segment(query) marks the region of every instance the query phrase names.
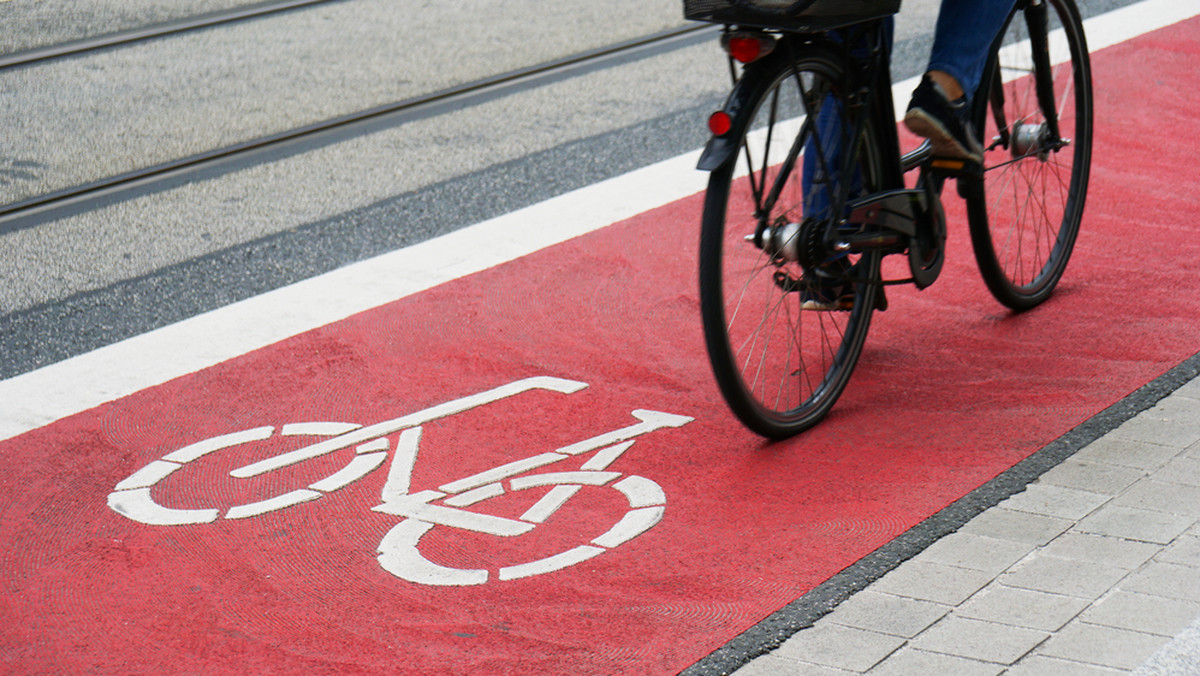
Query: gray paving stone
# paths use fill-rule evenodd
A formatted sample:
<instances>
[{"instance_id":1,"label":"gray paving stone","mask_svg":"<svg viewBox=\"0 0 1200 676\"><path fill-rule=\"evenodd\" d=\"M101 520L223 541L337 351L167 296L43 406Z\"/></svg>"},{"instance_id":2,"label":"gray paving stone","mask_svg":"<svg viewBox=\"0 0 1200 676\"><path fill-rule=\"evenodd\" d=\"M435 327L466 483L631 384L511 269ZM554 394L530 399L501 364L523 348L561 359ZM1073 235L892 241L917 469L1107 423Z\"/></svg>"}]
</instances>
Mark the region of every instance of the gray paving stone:
<instances>
[{"instance_id":1,"label":"gray paving stone","mask_svg":"<svg viewBox=\"0 0 1200 676\"><path fill-rule=\"evenodd\" d=\"M1118 590L1107 596L1080 615L1080 620L1089 623L1171 637L1187 627L1195 618L1200 617L1200 603Z\"/></svg>"},{"instance_id":2,"label":"gray paving stone","mask_svg":"<svg viewBox=\"0 0 1200 676\"><path fill-rule=\"evenodd\" d=\"M1007 586L1090 599L1098 599L1131 572L1127 569L1107 564L1046 556L1039 553L1028 558L997 579L1000 583Z\"/></svg>"},{"instance_id":3,"label":"gray paving stone","mask_svg":"<svg viewBox=\"0 0 1200 676\"><path fill-rule=\"evenodd\" d=\"M1005 669L1001 665L920 650L906 646L869 671L868 676L904 676L923 675L986 676L996 676Z\"/></svg>"},{"instance_id":4,"label":"gray paving stone","mask_svg":"<svg viewBox=\"0 0 1200 676\"><path fill-rule=\"evenodd\" d=\"M1143 477L1145 473L1139 469L1118 466L1105 463L1087 462L1071 458L1043 474L1039 481L1043 483L1106 494L1115 495Z\"/></svg>"},{"instance_id":5,"label":"gray paving stone","mask_svg":"<svg viewBox=\"0 0 1200 676\"><path fill-rule=\"evenodd\" d=\"M1076 460L1111 464L1151 471L1161 467L1179 454L1179 449L1162 445L1105 436L1093 442L1079 451L1072 457Z\"/></svg>"},{"instance_id":6,"label":"gray paving stone","mask_svg":"<svg viewBox=\"0 0 1200 676\"><path fill-rule=\"evenodd\" d=\"M810 628L800 631L785 642L774 654L778 657L811 663L815 665L862 672L872 667L904 644L904 639L892 636L839 625L822 620Z\"/></svg>"},{"instance_id":7,"label":"gray paving stone","mask_svg":"<svg viewBox=\"0 0 1200 676\"><path fill-rule=\"evenodd\" d=\"M1018 494L984 513L854 596L813 627L798 633L772 654L758 658L738 671L737 676L833 676L865 672L874 675L905 674L1101 676L1136 669L1200 616L1200 378L1082 450Z\"/></svg>"},{"instance_id":8,"label":"gray paving stone","mask_svg":"<svg viewBox=\"0 0 1200 676\"><path fill-rule=\"evenodd\" d=\"M1028 486L1026 490L1002 502L999 506L1006 509L1074 520L1082 518L1109 500L1112 496L1049 484L1035 483Z\"/></svg>"},{"instance_id":9,"label":"gray paving stone","mask_svg":"<svg viewBox=\"0 0 1200 676\"><path fill-rule=\"evenodd\" d=\"M1160 636L1078 622L1073 622L1050 638L1037 652L1042 655L1113 668L1127 670L1138 667L1166 643L1166 639Z\"/></svg>"},{"instance_id":10,"label":"gray paving stone","mask_svg":"<svg viewBox=\"0 0 1200 676\"><path fill-rule=\"evenodd\" d=\"M1200 440L1200 415L1194 412L1195 403L1192 399L1167 397L1154 407L1143 412L1124 423L1110 433L1111 437L1159 444L1183 449Z\"/></svg>"},{"instance_id":11,"label":"gray paving stone","mask_svg":"<svg viewBox=\"0 0 1200 676\"><path fill-rule=\"evenodd\" d=\"M1060 558L1103 563L1132 570L1137 568L1148 561L1162 550L1161 545L1089 533L1067 532L1039 550L1040 554Z\"/></svg>"},{"instance_id":12,"label":"gray paving stone","mask_svg":"<svg viewBox=\"0 0 1200 676\"><path fill-rule=\"evenodd\" d=\"M1200 568L1200 537L1186 535L1180 537L1154 557L1156 561L1172 563Z\"/></svg>"},{"instance_id":13,"label":"gray paving stone","mask_svg":"<svg viewBox=\"0 0 1200 676\"><path fill-rule=\"evenodd\" d=\"M1152 562L1121 582L1119 586L1121 590L1196 602L1200 602L1200 576L1193 567L1166 563Z\"/></svg>"},{"instance_id":14,"label":"gray paving stone","mask_svg":"<svg viewBox=\"0 0 1200 676\"><path fill-rule=\"evenodd\" d=\"M1178 423L1190 426L1200 432L1200 402L1193 397L1187 397L1177 396L1173 393L1157 402L1153 407L1138 415L1144 415L1152 419Z\"/></svg>"},{"instance_id":15,"label":"gray paving stone","mask_svg":"<svg viewBox=\"0 0 1200 676\"><path fill-rule=\"evenodd\" d=\"M1180 483L1148 480L1138 482L1112 501L1111 505L1131 507L1163 512L1200 519L1200 485L1185 485Z\"/></svg>"},{"instance_id":16,"label":"gray paving stone","mask_svg":"<svg viewBox=\"0 0 1200 676\"><path fill-rule=\"evenodd\" d=\"M1091 533L1165 545L1169 543L1184 532L1195 523L1195 519L1167 513L1112 505L1106 505L1081 521L1073 528L1074 532Z\"/></svg>"},{"instance_id":17,"label":"gray paving stone","mask_svg":"<svg viewBox=\"0 0 1200 676\"><path fill-rule=\"evenodd\" d=\"M1178 634L1133 672L1133 676L1194 676L1200 673L1200 616L1195 622Z\"/></svg>"},{"instance_id":18,"label":"gray paving stone","mask_svg":"<svg viewBox=\"0 0 1200 676\"><path fill-rule=\"evenodd\" d=\"M1179 388L1169 396L1176 397L1184 397L1197 400L1200 400L1200 378L1195 378Z\"/></svg>"},{"instance_id":19,"label":"gray paving stone","mask_svg":"<svg viewBox=\"0 0 1200 676\"><path fill-rule=\"evenodd\" d=\"M1090 601L1080 598L1024 589L1007 587L995 583L983 589L955 611L956 616L1017 626L1030 629L1052 632L1059 629L1073 619L1088 607Z\"/></svg>"},{"instance_id":20,"label":"gray paving stone","mask_svg":"<svg viewBox=\"0 0 1200 676\"><path fill-rule=\"evenodd\" d=\"M871 586L874 591L949 605L959 605L993 579L992 575L979 571L917 560L909 560L880 579Z\"/></svg>"},{"instance_id":21,"label":"gray paving stone","mask_svg":"<svg viewBox=\"0 0 1200 676\"><path fill-rule=\"evenodd\" d=\"M959 617L951 615L918 636L910 643L914 648L934 652L1007 665L1017 661L1047 639L1048 633L1014 626Z\"/></svg>"},{"instance_id":22,"label":"gray paving stone","mask_svg":"<svg viewBox=\"0 0 1200 676\"><path fill-rule=\"evenodd\" d=\"M955 566L995 574L1002 572L1034 550L1035 544L1005 540L968 533L959 532L948 535L929 547L918 556L916 560Z\"/></svg>"},{"instance_id":23,"label":"gray paving stone","mask_svg":"<svg viewBox=\"0 0 1200 676\"><path fill-rule=\"evenodd\" d=\"M859 672L849 671L800 662L780 657L775 652L756 658L733 673L737 676L848 676Z\"/></svg>"},{"instance_id":24,"label":"gray paving stone","mask_svg":"<svg viewBox=\"0 0 1200 676\"><path fill-rule=\"evenodd\" d=\"M1116 674L1126 674L1127 670L1110 668L1047 657L1040 655L1032 655L1005 672L1005 676L1108 676Z\"/></svg>"},{"instance_id":25,"label":"gray paving stone","mask_svg":"<svg viewBox=\"0 0 1200 676\"><path fill-rule=\"evenodd\" d=\"M1069 528L1072 524L1071 520L1014 511L997 507L988 510L977 516L962 527L959 532L1036 545L1044 545L1055 537Z\"/></svg>"},{"instance_id":26,"label":"gray paving stone","mask_svg":"<svg viewBox=\"0 0 1200 676\"><path fill-rule=\"evenodd\" d=\"M1192 445L1185 450L1181 457L1192 459L1200 459L1200 442L1196 442L1198 443Z\"/></svg>"},{"instance_id":27,"label":"gray paving stone","mask_svg":"<svg viewBox=\"0 0 1200 676\"><path fill-rule=\"evenodd\" d=\"M1200 486L1200 450L1193 454L1190 448L1188 454L1175 458L1163 467L1152 474L1152 478L1165 482L1195 486ZM1195 448L1200 449L1200 445Z\"/></svg>"},{"instance_id":28,"label":"gray paving stone","mask_svg":"<svg viewBox=\"0 0 1200 676\"><path fill-rule=\"evenodd\" d=\"M952 606L876 592L870 588L855 595L840 605L826 619L833 623L906 638L911 638L936 622L951 610Z\"/></svg>"}]
</instances>

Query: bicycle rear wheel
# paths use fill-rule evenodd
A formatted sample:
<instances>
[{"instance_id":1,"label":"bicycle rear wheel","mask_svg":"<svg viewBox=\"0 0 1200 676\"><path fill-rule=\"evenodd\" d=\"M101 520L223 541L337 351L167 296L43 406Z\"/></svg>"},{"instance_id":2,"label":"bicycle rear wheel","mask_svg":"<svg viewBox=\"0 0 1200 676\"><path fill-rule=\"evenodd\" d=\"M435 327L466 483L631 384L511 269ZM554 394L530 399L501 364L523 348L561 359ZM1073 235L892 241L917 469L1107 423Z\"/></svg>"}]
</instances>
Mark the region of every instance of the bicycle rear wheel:
<instances>
[{"instance_id":1,"label":"bicycle rear wheel","mask_svg":"<svg viewBox=\"0 0 1200 676\"><path fill-rule=\"evenodd\" d=\"M730 408L747 427L769 438L783 438L807 429L823 418L840 396L859 357L878 296L879 253L845 255L813 261L830 218L850 199L878 189L880 152L869 131L857 144L851 143L852 123L848 118L843 74L838 60L815 50L792 61L780 58L754 64L739 81L746 103L728 135L739 140L739 155L711 174L703 214L700 259L700 292L705 338L714 375ZM805 300L830 297L832 287L848 307L840 310L800 309ZM847 165L839 161L856 146L855 159Z\"/></svg>"},{"instance_id":2,"label":"bicycle rear wheel","mask_svg":"<svg viewBox=\"0 0 1200 676\"><path fill-rule=\"evenodd\" d=\"M1092 141L1092 86L1088 53L1079 13L1071 0L1046 0L1040 6L1014 12L1000 41L1000 48L982 83L976 113L976 129L981 129L985 151L982 189L968 195L968 216L976 260L989 290L1001 303L1017 311L1032 308L1050 296L1061 277L1072 252L1080 226L1087 191ZM1048 35L1049 60L1035 66L1038 35ZM1046 16L1046 32L1034 29L1043 10Z\"/></svg>"}]
</instances>

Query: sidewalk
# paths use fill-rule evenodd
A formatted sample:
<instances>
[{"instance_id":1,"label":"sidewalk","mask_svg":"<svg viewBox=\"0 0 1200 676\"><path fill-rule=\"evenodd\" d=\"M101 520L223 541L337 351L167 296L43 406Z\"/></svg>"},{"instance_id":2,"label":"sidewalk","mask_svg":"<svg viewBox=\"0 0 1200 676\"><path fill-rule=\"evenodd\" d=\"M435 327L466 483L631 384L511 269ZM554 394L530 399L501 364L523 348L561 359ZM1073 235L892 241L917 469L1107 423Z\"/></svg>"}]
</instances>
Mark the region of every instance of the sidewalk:
<instances>
[{"instance_id":1,"label":"sidewalk","mask_svg":"<svg viewBox=\"0 0 1200 676\"><path fill-rule=\"evenodd\" d=\"M836 606L834 610L735 672L737 676L776 676L852 674L1058 675L1122 673L1200 675L1200 378L1195 378L1147 409L1082 448L1011 497L986 510Z\"/></svg>"}]
</instances>

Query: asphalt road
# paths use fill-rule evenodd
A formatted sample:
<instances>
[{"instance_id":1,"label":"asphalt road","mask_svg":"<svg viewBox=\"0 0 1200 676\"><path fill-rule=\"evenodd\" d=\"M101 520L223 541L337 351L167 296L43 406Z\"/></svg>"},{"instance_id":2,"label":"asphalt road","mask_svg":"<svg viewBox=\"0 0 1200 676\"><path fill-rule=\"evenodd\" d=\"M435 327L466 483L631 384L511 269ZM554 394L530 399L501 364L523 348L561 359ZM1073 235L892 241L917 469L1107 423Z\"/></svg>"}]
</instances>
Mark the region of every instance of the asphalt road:
<instances>
[{"instance_id":1,"label":"asphalt road","mask_svg":"<svg viewBox=\"0 0 1200 676\"><path fill-rule=\"evenodd\" d=\"M227 10L249 4L246 0L187 0L180 2L173 0L98 0L86 3L71 2L67 0L46 0L38 2L29 2L22 0L4 0L0 5L0 13L6 30L0 31L0 56L126 30L139 29L147 25L177 20L205 13Z\"/></svg>"}]
</instances>

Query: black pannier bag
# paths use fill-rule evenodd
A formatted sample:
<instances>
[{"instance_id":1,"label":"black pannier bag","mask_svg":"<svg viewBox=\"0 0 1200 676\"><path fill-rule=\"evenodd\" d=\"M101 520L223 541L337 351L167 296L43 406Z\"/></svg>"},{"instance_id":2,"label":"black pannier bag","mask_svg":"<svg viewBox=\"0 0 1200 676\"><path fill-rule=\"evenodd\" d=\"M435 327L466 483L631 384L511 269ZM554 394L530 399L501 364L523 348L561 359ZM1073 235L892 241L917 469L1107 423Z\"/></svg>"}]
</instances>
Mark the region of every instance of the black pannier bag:
<instances>
[{"instance_id":1,"label":"black pannier bag","mask_svg":"<svg viewBox=\"0 0 1200 676\"><path fill-rule=\"evenodd\" d=\"M901 0L684 0L684 15L687 19L748 27L771 28L799 32L821 32L868 20L886 17L899 11Z\"/></svg>"}]
</instances>

